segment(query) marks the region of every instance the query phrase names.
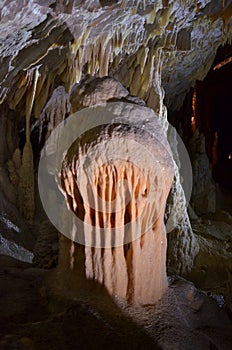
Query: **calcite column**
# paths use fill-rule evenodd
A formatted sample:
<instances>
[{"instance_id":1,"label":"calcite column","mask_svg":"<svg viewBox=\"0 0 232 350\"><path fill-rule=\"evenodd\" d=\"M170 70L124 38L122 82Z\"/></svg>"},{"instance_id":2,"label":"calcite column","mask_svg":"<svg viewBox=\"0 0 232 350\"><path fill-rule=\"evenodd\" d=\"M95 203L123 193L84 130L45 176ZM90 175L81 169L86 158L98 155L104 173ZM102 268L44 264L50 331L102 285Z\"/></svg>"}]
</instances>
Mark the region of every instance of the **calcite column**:
<instances>
[{"instance_id":1,"label":"calcite column","mask_svg":"<svg viewBox=\"0 0 232 350\"><path fill-rule=\"evenodd\" d=\"M166 234L163 220L166 201L171 186L173 175L173 165L171 153L160 124L153 111L147 108L132 104L128 104L116 103L112 108L117 108L126 115L127 123L112 123L108 125L101 125L87 131L78 138L69 149L62 164L61 179L61 185L66 195L67 205L83 224L82 228L78 227L85 239L84 245L80 245L75 238L70 240L66 238L61 239L59 266L60 271L66 274L70 271L73 283L79 285L84 284L84 280L93 280L104 286L113 297L117 297L125 301L140 304L151 304L159 299L167 286L166 265Z\"/></svg>"}]
</instances>

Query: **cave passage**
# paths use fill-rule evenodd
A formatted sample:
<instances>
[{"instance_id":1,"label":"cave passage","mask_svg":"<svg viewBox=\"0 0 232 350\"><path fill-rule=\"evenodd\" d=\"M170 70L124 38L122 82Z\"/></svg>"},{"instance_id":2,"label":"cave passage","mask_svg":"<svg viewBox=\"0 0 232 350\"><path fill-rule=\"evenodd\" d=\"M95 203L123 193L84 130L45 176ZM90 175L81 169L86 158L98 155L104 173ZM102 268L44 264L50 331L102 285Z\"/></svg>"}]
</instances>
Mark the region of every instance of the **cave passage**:
<instances>
[{"instance_id":1,"label":"cave passage","mask_svg":"<svg viewBox=\"0 0 232 350\"><path fill-rule=\"evenodd\" d=\"M217 54L211 69L206 77L202 82L198 81L195 86L196 98L196 126L200 131L204 133L206 141L206 151L212 166L213 179L218 183L220 187L228 191L232 192L232 139L231 135L232 131L232 118L231 114L232 106L231 91L232 69L232 62L230 59L232 56L232 46L228 44L227 45L219 47Z\"/></svg>"}]
</instances>

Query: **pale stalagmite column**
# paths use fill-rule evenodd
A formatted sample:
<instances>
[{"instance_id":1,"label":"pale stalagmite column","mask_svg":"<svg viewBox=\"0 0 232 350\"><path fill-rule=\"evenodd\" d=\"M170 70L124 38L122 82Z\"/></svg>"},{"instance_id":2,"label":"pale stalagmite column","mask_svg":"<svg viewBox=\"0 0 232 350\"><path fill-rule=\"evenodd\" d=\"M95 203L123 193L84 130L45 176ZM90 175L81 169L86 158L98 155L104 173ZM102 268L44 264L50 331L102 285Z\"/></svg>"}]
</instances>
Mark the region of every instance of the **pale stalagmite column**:
<instances>
[{"instance_id":1,"label":"pale stalagmite column","mask_svg":"<svg viewBox=\"0 0 232 350\"><path fill-rule=\"evenodd\" d=\"M112 104L111 110L122 115L126 123L114 123L98 126L82 134L70 147L63 162L61 174L61 185L65 193L68 206L83 223L83 230L85 241L83 246L66 238L61 239L59 266L60 271L67 274L69 270L77 283L83 283L83 279L95 281L104 286L111 295L126 301L139 304L148 304L153 303L161 297L167 286L166 265L166 234L163 220L166 201L171 186L173 175L173 165L171 153L160 124L154 112L150 109L133 104L117 102Z\"/></svg>"}]
</instances>

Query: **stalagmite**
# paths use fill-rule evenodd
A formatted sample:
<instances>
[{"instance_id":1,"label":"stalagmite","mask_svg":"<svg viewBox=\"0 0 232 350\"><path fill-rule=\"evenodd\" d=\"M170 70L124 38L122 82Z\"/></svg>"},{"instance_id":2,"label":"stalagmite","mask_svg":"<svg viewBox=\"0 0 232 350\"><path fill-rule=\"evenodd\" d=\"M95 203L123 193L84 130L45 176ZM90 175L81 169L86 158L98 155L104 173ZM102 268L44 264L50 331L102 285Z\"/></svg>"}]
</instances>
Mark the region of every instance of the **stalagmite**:
<instances>
[{"instance_id":1,"label":"stalagmite","mask_svg":"<svg viewBox=\"0 0 232 350\"><path fill-rule=\"evenodd\" d=\"M107 110L122 118L120 123L98 126L81 135L68 150L62 164L61 175L61 185L65 193L67 204L69 208L83 224L82 233L73 227L70 235L72 239L62 238L60 244L59 271L66 282L66 277L72 281L72 285L67 284L71 290L76 285L81 288L87 280L93 280L106 288L110 295L124 301L139 304L148 304L156 302L162 295L167 286L166 267L166 234L163 220L166 200L171 186L173 174L173 162L168 144L163 134L162 127L153 111L147 108L128 103L119 102L106 105ZM84 236L85 246L81 246L76 238L80 234ZM97 91L97 84L92 83L92 87ZM112 79L112 87L116 82ZM94 100L93 96L89 101Z\"/></svg>"},{"instance_id":2,"label":"stalagmite","mask_svg":"<svg viewBox=\"0 0 232 350\"><path fill-rule=\"evenodd\" d=\"M19 183L19 209L22 215L31 223L33 222L35 208L34 187L34 173L33 156L33 152L30 140L30 119L34 101L36 90L37 83L39 75L38 66L35 69L29 72L30 77L28 78L32 80L31 89L27 92L26 107L26 143L23 150L22 159L22 164L19 172L20 176Z\"/></svg>"}]
</instances>

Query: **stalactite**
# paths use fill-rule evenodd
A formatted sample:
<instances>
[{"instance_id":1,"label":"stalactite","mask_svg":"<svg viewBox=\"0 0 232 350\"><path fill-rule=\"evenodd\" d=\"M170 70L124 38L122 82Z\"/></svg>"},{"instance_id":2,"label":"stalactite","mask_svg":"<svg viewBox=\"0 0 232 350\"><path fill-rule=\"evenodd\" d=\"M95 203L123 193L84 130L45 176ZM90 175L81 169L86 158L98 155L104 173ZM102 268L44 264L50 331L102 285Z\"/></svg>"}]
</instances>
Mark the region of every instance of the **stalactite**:
<instances>
[{"instance_id":1,"label":"stalactite","mask_svg":"<svg viewBox=\"0 0 232 350\"><path fill-rule=\"evenodd\" d=\"M29 143L30 143L30 119L34 102L36 92L37 84L39 76L39 67L36 67L31 73L29 70L28 74L32 77L29 78L32 79L31 89L27 92L26 105L26 142Z\"/></svg>"},{"instance_id":2,"label":"stalactite","mask_svg":"<svg viewBox=\"0 0 232 350\"><path fill-rule=\"evenodd\" d=\"M75 82L79 82L81 80L83 65L82 59L83 51L83 50L80 46L77 51L75 56L76 68L76 79L77 81Z\"/></svg>"},{"instance_id":3,"label":"stalactite","mask_svg":"<svg viewBox=\"0 0 232 350\"><path fill-rule=\"evenodd\" d=\"M49 73L48 75L44 75L44 78L43 87L38 95L38 96L35 101L34 112L35 110L35 116L38 117L44 106L47 100L49 95L49 91L51 86L51 76Z\"/></svg>"},{"instance_id":4,"label":"stalactite","mask_svg":"<svg viewBox=\"0 0 232 350\"><path fill-rule=\"evenodd\" d=\"M160 23L161 27L165 28L169 22L170 15L172 7L172 6L169 7L163 10L161 16L159 18Z\"/></svg>"},{"instance_id":5,"label":"stalactite","mask_svg":"<svg viewBox=\"0 0 232 350\"><path fill-rule=\"evenodd\" d=\"M46 74L41 74L38 79L36 91L34 102L34 115L37 119L38 118L41 112L43 107L40 102L40 97L41 93L43 96L44 92L44 87L46 79Z\"/></svg>"},{"instance_id":6,"label":"stalactite","mask_svg":"<svg viewBox=\"0 0 232 350\"><path fill-rule=\"evenodd\" d=\"M16 107L20 102L26 93L28 88L28 85L26 81L25 82L25 77L24 77L19 84L18 88L16 89L14 94L11 99L9 104L11 109L15 109Z\"/></svg>"},{"instance_id":7,"label":"stalactite","mask_svg":"<svg viewBox=\"0 0 232 350\"><path fill-rule=\"evenodd\" d=\"M140 64L141 74L143 74L144 70L147 60L147 59L149 52L149 48L143 48L142 50L142 54L141 58L138 59L139 62L138 63Z\"/></svg>"},{"instance_id":8,"label":"stalactite","mask_svg":"<svg viewBox=\"0 0 232 350\"><path fill-rule=\"evenodd\" d=\"M26 143L23 150L22 159L22 164L19 172L20 176L19 183L19 208L21 213L25 218L27 220L32 224L34 217L35 206L34 189L34 173L33 156L33 152L30 140L30 119L34 102L37 84L39 76L39 67L34 68L36 69L29 71L29 79L31 82L31 88L27 91L26 108Z\"/></svg>"},{"instance_id":9,"label":"stalactite","mask_svg":"<svg viewBox=\"0 0 232 350\"><path fill-rule=\"evenodd\" d=\"M131 80L130 89L130 93L134 96L138 96L139 94L140 84L141 74L140 67L138 64L137 66L133 68L133 75Z\"/></svg>"},{"instance_id":10,"label":"stalactite","mask_svg":"<svg viewBox=\"0 0 232 350\"><path fill-rule=\"evenodd\" d=\"M74 55L70 55L67 60L66 68L63 73L62 75L65 86L66 91L70 91L71 86L76 83L77 83L78 77L77 79L78 73L76 65L76 61L73 56Z\"/></svg>"},{"instance_id":11,"label":"stalactite","mask_svg":"<svg viewBox=\"0 0 232 350\"><path fill-rule=\"evenodd\" d=\"M99 76L102 77L107 76L108 74L109 65L111 50L111 39L110 41L107 37L106 40L101 43L99 54Z\"/></svg>"},{"instance_id":12,"label":"stalactite","mask_svg":"<svg viewBox=\"0 0 232 350\"><path fill-rule=\"evenodd\" d=\"M65 92L64 86L59 86L54 90L52 95L46 104L40 116L39 135L39 145L43 144L44 138L47 139L50 134L57 126L60 123L64 120L66 116L70 114L70 109L69 94Z\"/></svg>"},{"instance_id":13,"label":"stalactite","mask_svg":"<svg viewBox=\"0 0 232 350\"><path fill-rule=\"evenodd\" d=\"M148 96L148 92L153 78L154 66L154 54L152 49L150 49L148 55L145 67L144 68L143 74L141 76L141 70L140 66L137 67L135 71L135 75L133 76L132 83L130 87L130 88L132 95L138 96L143 99L146 100Z\"/></svg>"}]
</instances>

